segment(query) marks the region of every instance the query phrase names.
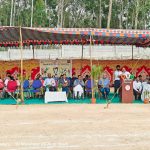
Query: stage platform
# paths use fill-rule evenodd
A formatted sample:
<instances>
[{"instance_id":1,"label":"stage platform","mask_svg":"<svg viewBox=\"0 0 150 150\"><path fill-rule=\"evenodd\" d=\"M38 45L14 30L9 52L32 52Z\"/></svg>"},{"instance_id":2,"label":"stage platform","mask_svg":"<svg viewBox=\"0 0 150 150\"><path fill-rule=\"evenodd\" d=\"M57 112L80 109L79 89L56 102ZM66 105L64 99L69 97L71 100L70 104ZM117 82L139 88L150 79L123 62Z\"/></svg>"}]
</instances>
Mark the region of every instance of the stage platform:
<instances>
[{"instance_id":1,"label":"stage platform","mask_svg":"<svg viewBox=\"0 0 150 150\"><path fill-rule=\"evenodd\" d=\"M47 104L90 104L91 102L90 98L86 98L78 100L76 99L69 98L68 101L68 103L64 102L50 102ZM25 99L25 104L45 104L44 102L44 98L33 98L29 99ZM15 100L11 98L6 98L8 99L4 98L6 99L0 99L0 105L15 105L16 103L16 101ZM106 100L105 99L97 98L97 102L95 103L100 104L105 104L106 102ZM114 97L116 98L113 98L112 103L117 104L121 103L118 97ZM143 104L142 100L134 100L133 103L142 104ZM110 100L113 96L113 94L110 94L109 97Z\"/></svg>"}]
</instances>

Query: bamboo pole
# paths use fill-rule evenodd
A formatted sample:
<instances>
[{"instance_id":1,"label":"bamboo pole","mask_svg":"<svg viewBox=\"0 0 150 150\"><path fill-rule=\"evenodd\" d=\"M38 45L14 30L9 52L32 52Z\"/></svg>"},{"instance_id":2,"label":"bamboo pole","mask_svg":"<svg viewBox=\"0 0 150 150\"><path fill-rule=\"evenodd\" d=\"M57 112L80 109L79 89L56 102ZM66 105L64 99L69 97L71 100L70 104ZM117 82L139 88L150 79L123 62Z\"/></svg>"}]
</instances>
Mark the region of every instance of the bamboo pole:
<instances>
[{"instance_id":1,"label":"bamboo pole","mask_svg":"<svg viewBox=\"0 0 150 150\"><path fill-rule=\"evenodd\" d=\"M81 58L81 70L82 72L83 62L83 43L82 41L82 45Z\"/></svg>"},{"instance_id":2,"label":"bamboo pole","mask_svg":"<svg viewBox=\"0 0 150 150\"><path fill-rule=\"evenodd\" d=\"M92 61L92 35L90 35L90 59L91 73L91 82L92 96L92 100L94 97L94 92L93 85L94 83L93 82L92 69L93 64Z\"/></svg>"},{"instance_id":3,"label":"bamboo pole","mask_svg":"<svg viewBox=\"0 0 150 150\"><path fill-rule=\"evenodd\" d=\"M20 47L21 61L21 99L22 103L24 103L24 99L23 90L23 47L22 42L23 44L22 39L22 30L20 25Z\"/></svg>"}]
</instances>

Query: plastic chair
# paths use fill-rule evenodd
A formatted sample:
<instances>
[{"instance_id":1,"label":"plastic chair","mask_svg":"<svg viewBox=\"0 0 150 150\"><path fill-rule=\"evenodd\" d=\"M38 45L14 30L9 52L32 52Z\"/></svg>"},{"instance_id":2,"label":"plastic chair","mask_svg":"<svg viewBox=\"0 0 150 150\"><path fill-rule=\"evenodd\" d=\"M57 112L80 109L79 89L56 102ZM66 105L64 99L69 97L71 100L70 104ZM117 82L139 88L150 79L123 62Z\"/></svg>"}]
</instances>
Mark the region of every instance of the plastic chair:
<instances>
[{"instance_id":1,"label":"plastic chair","mask_svg":"<svg viewBox=\"0 0 150 150\"><path fill-rule=\"evenodd\" d=\"M24 96L26 97L30 97L30 94L29 89L30 91L29 87L30 85L29 80L25 80L23 83L23 88Z\"/></svg>"},{"instance_id":2,"label":"plastic chair","mask_svg":"<svg viewBox=\"0 0 150 150\"><path fill-rule=\"evenodd\" d=\"M17 82L15 80L12 80L8 81L6 92L10 95L12 94L14 96L18 86L17 87Z\"/></svg>"},{"instance_id":3,"label":"plastic chair","mask_svg":"<svg viewBox=\"0 0 150 150\"><path fill-rule=\"evenodd\" d=\"M13 93L14 92L17 90L17 82L14 80L10 80L9 82L8 80L7 89L6 91L9 92Z\"/></svg>"},{"instance_id":4,"label":"plastic chair","mask_svg":"<svg viewBox=\"0 0 150 150\"><path fill-rule=\"evenodd\" d=\"M29 91L34 94L41 93L41 89L42 85L41 80L37 79L39 80L34 80L32 84L32 89Z\"/></svg>"},{"instance_id":5,"label":"plastic chair","mask_svg":"<svg viewBox=\"0 0 150 150\"><path fill-rule=\"evenodd\" d=\"M85 88L86 96L87 96L92 93L93 82L91 82L91 79L89 79L86 81Z\"/></svg>"}]
</instances>

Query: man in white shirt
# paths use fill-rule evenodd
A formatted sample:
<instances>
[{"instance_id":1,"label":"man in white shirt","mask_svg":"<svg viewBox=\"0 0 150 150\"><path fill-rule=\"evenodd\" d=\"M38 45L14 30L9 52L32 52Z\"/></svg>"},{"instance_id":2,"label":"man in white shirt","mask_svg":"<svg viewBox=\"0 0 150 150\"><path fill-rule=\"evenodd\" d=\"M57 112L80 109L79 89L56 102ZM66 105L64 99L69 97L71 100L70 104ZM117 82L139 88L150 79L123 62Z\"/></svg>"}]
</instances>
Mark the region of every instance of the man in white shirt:
<instances>
[{"instance_id":1,"label":"man in white shirt","mask_svg":"<svg viewBox=\"0 0 150 150\"><path fill-rule=\"evenodd\" d=\"M130 79L130 73L128 71L127 72L125 68L122 68L122 76L124 76L124 79Z\"/></svg>"},{"instance_id":2,"label":"man in white shirt","mask_svg":"<svg viewBox=\"0 0 150 150\"><path fill-rule=\"evenodd\" d=\"M114 94L116 95L119 88L120 88L121 84L120 77L122 73L122 71L120 71L120 65L117 65L116 67L116 71L114 73Z\"/></svg>"},{"instance_id":3,"label":"man in white shirt","mask_svg":"<svg viewBox=\"0 0 150 150\"><path fill-rule=\"evenodd\" d=\"M51 78L51 74L49 73L48 72L48 77L46 78L44 82L44 86L46 87L46 91L56 91L56 83L54 78Z\"/></svg>"},{"instance_id":4,"label":"man in white shirt","mask_svg":"<svg viewBox=\"0 0 150 150\"><path fill-rule=\"evenodd\" d=\"M78 96L79 100L84 92L84 88L83 90L84 84L84 82L81 75L80 76L79 74L78 79L77 78L74 82L74 88L73 89L75 98L77 98L77 94Z\"/></svg>"},{"instance_id":5,"label":"man in white shirt","mask_svg":"<svg viewBox=\"0 0 150 150\"><path fill-rule=\"evenodd\" d=\"M141 99L142 85L142 84L139 79L139 77L135 77L137 78L133 81L133 91L135 98L135 100L140 99Z\"/></svg>"}]
</instances>

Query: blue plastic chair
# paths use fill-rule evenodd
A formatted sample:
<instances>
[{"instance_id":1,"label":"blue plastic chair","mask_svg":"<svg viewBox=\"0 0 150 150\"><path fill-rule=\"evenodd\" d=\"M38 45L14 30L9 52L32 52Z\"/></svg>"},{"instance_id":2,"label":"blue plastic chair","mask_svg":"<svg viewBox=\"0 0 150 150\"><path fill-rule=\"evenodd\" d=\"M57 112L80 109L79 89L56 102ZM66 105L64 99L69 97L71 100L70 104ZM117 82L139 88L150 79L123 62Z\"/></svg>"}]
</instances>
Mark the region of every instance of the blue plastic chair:
<instances>
[{"instance_id":1,"label":"blue plastic chair","mask_svg":"<svg viewBox=\"0 0 150 150\"><path fill-rule=\"evenodd\" d=\"M38 80L34 80L32 84L32 90L31 88L30 92L35 94L36 93L40 93L41 91L41 89L42 85L41 80L37 79Z\"/></svg>"},{"instance_id":2,"label":"blue plastic chair","mask_svg":"<svg viewBox=\"0 0 150 150\"><path fill-rule=\"evenodd\" d=\"M29 81L30 80L25 80L23 84L23 86L24 92L28 92L29 88L29 84L30 86Z\"/></svg>"},{"instance_id":3,"label":"blue plastic chair","mask_svg":"<svg viewBox=\"0 0 150 150\"><path fill-rule=\"evenodd\" d=\"M86 92L86 96L92 93L93 82L91 81L91 79L88 79L85 85L85 92ZM91 84L92 83L92 84Z\"/></svg>"}]
</instances>

